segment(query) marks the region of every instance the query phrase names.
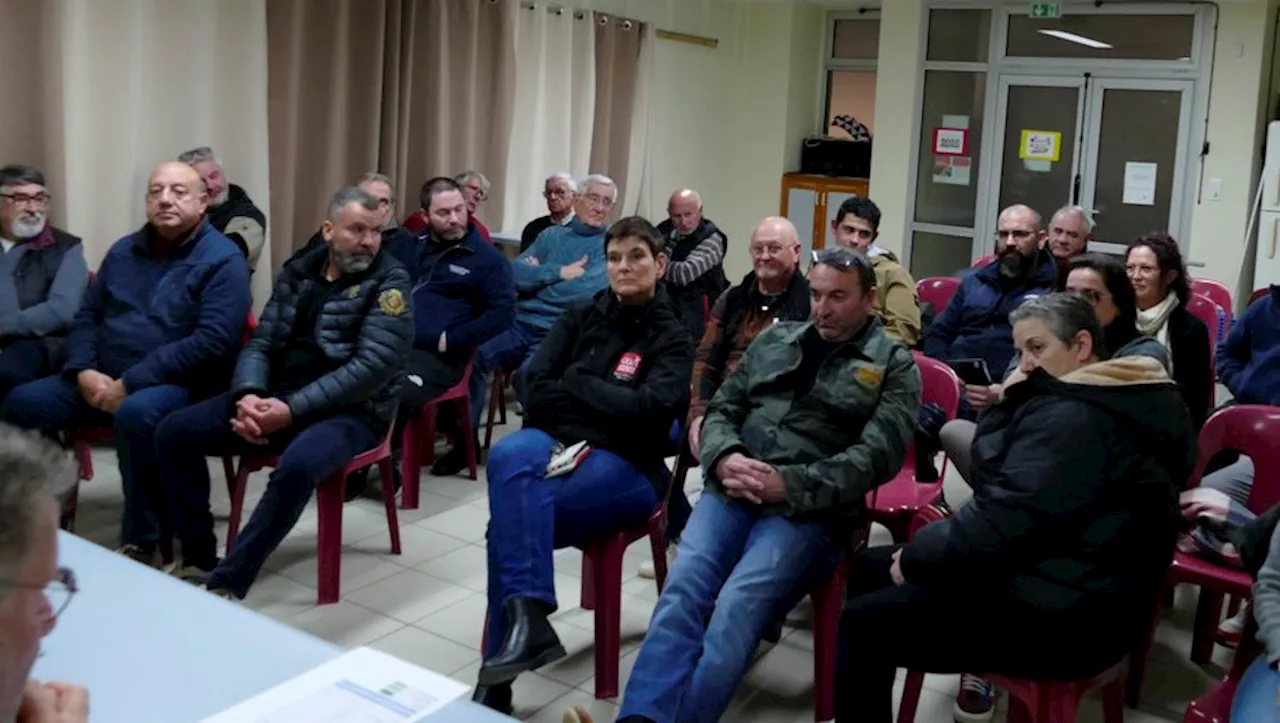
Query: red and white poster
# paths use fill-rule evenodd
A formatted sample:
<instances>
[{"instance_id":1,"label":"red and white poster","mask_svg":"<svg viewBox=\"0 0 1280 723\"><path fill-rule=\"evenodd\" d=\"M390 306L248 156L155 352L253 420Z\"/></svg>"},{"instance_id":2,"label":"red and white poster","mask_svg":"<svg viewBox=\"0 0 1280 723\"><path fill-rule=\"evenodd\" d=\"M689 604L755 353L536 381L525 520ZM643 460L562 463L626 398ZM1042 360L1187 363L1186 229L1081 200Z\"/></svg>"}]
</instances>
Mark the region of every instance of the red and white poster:
<instances>
[{"instance_id":1,"label":"red and white poster","mask_svg":"<svg viewBox=\"0 0 1280 723\"><path fill-rule=\"evenodd\" d=\"M939 127L933 130L933 147L935 155L965 156L969 155L969 129Z\"/></svg>"}]
</instances>

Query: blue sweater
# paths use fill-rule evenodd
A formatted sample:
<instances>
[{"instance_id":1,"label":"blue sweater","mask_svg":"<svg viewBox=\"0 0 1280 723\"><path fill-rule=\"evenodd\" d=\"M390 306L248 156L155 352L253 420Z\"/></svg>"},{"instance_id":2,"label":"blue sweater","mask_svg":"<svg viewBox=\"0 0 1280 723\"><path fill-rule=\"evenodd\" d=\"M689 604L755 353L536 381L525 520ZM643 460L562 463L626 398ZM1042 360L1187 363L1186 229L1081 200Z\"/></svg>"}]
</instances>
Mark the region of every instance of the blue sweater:
<instances>
[{"instance_id":1,"label":"blue sweater","mask_svg":"<svg viewBox=\"0 0 1280 723\"><path fill-rule=\"evenodd\" d=\"M606 228L588 226L575 218L564 226L553 226L540 233L532 245L512 262L513 274L517 288L528 298L522 298L516 305L516 320L543 329L550 329L566 308L575 303L589 300L607 285L604 248ZM584 274L572 280L561 280L560 268L575 262L584 257L588 258ZM537 259L538 265L532 265L525 261L530 258Z\"/></svg>"},{"instance_id":2,"label":"blue sweater","mask_svg":"<svg viewBox=\"0 0 1280 723\"><path fill-rule=\"evenodd\" d=\"M484 241L473 223L458 244L446 245L435 242L427 235L402 244L391 252L407 265L415 283L412 292L415 329L415 346L436 351L441 332L446 332L448 354L468 352L511 327L515 295L511 267L506 258L490 243Z\"/></svg>"},{"instance_id":3,"label":"blue sweater","mask_svg":"<svg viewBox=\"0 0 1280 723\"><path fill-rule=\"evenodd\" d=\"M1280 285L1272 285L1269 295L1255 301L1241 318L1234 323L1226 339L1218 345L1216 365L1219 378L1239 403L1278 406L1280 402Z\"/></svg>"},{"instance_id":4,"label":"blue sweater","mask_svg":"<svg viewBox=\"0 0 1280 723\"><path fill-rule=\"evenodd\" d=\"M69 360L63 371L68 378L85 369L93 369L122 380L128 392L167 383L203 391L226 385L242 340L244 324L251 306L248 268L237 245L203 221L188 239L162 259L152 254L150 225L117 241L107 253L69 332Z\"/></svg>"}]
</instances>

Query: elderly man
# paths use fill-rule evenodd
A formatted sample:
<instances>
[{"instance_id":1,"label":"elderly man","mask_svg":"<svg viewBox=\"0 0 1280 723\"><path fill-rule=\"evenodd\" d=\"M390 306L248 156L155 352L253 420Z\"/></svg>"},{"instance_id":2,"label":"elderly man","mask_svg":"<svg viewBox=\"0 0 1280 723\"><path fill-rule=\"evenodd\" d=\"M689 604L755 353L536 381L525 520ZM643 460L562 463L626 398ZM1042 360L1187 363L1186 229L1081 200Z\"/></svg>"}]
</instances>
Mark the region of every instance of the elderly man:
<instances>
[{"instance_id":1,"label":"elderly man","mask_svg":"<svg viewBox=\"0 0 1280 723\"><path fill-rule=\"evenodd\" d=\"M1071 205L1062 208L1055 212L1050 221L1047 232L1047 239L1045 245L1054 259L1058 270L1058 277L1054 288L1063 288L1068 271L1067 262L1073 257L1086 252L1095 225L1090 212L1081 206Z\"/></svg>"},{"instance_id":2,"label":"elderly man","mask_svg":"<svg viewBox=\"0 0 1280 723\"><path fill-rule=\"evenodd\" d=\"M469 170L458 174L453 179L462 189L468 212L468 222L474 224L484 241L491 242L491 236L489 230L475 215L480 204L487 200L491 185L486 176L478 171ZM403 227L417 236L427 231L430 224L427 218L427 205L429 201L425 183L419 197L422 203L420 208L404 220Z\"/></svg>"},{"instance_id":3,"label":"elderly man","mask_svg":"<svg viewBox=\"0 0 1280 723\"><path fill-rule=\"evenodd\" d=\"M999 381L1015 353L1009 316L1026 298L1051 293L1057 273L1054 258L1043 247L1045 235L1041 216L1025 205L1014 205L1001 212L997 220L998 260L974 271L965 277L955 295L924 338L923 349L928 356L946 362L971 359L983 360L992 379L990 384L966 383L959 416L972 420L1000 397Z\"/></svg>"},{"instance_id":4,"label":"elderly man","mask_svg":"<svg viewBox=\"0 0 1280 723\"><path fill-rule=\"evenodd\" d=\"M183 162L161 163L150 175L146 190L147 223L138 231L119 240L108 251L72 325L69 336L69 359L60 373L15 388L0 407L0 420L52 434L69 427L113 425L125 501L120 552L140 562L156 564L157 542L162 538L154 434L159 423L172 412L226 388L251 302L248 270L238 246L213 228L205 217L208 199L198 172Z\"/></svg>"},{"instance_id":5,"label":"elderly man","mask_svg":"<svg viewBox=\"0 0 1280 723\"><path fill-rule=\"evenodd\" d=\"M64 453L46 441L7 426L0 426L0 467L6 474L0 489L0 530L4 531L0 551L0 720L22 723L86 723L88 719L88 697L85 689L59 682L43 684L28 679L40 651L40 639L49 632L74 590L73 572L58 566L58 496L75 474Z\"/></svg>"},{"instance_id":6,"label":"elderly man","mask_svg":"<svg viewBox=\"0 0 1280 723\"><path fill-rule=\"evenodd\" d=\"M684 324L694 339L700 339L706 327L710 306L730 286L723 270L723 261L727 248L727 238L711 220L704 218L702 200L693 189L679 189L671 195L668 205L669 218L657 227L666 238L671 255L665 278Z\"/></svg>"},{"instance_id":7,"label":"elderly man","mask_svg":"<svg viewBox=\"0 0 1280 723\"><path fill-rule=\"evenodd\" d=\"M921 336L921 316L915 289L915 281L892 252L875 244L882 212L870 198L853 196L842 202L831 224L837 243L853 248L869 258L876 276L876 300L874 310L884 324L886 333L907 347L915 347Z\"/></svg>"},{"instance_id":8,"label":"elderly man","mask_svg":"<svg viewBox=\"0 0 1280 723\"><path fill-rule=\"evenodd\" d=\"M382 208L372 194L348 186L333 195L322 230L327 245L289 263L281 271L256 333L239 356L230 391L172 414L161 424L155 439L165 494L184 557L177 575L224 597L243 598L266 560L297 522L318 484L344 468L353 457L376 446L385 436L397 403L397 383L413 342L413 319L409 300L411 281L403 267L380 248ZM218 564L205 455L236 455L264 449L280 454L260 503L223 561Z\"/></svg>"},{"instance_id":9,"label":"elderly man","mask_svg":"<svg viewBox=\"0 0 1280 723\"><path fill-rule=\"evenodd\" d=\"M0 402L16 387L53 373L66 361L68 328L80 306L88 276L81 239L54 227L49 221L48 208L51 196L46 187L44 175L37 169L22 165L11 165L0 168L0 280Z\"/></svg>"},{"instance_id":10,"label":"elderly man","mask_svg":"<svg viewBox=\"0 0 1280 723\"><path fill-rule=\"evenodd\" d=\"M237 244L246 258L251 274L255 270L266 239L266 216L256 206L242 187L228 182L222 163L207 145L183 153L178 157L178 161L190 164L200 175L209 196L208 219L213 228Z\"/></svg>"},{"instance_id":11,"label":"elderly man","mask_svg":"<svg viewBox=\"0 0 1280 723\"><path fill-rule=\"evenodd\" d=\"M723 715L765 628L832 571L847 549L852 528L864 514L866 493L890 479L901 466L920 410L921 379L910 352L889 337L873 313L875 276L867 259L849 248L821 251L810 274L811 322L776 322L757 337L712 400L702 429L701 450L707 484L683 535L678 556L660 596L628 684L619 716L620 723L669 723L673 721L716 721Z\"/></svg>"},{"instance_id":12,"label":"elderly man","mask_svg":"<svg viewBox=\"0 0 1280 723\"><path fill-rule=\"evenodd\" d=\"M577 181L568 173L556 173L546 179L543 194L549 214L530 221L522 230L520 252L526 251L533 243L542 231L552 226L563 226L574 217L573 207L578 191Z\"/></svg>"}]
</instances>

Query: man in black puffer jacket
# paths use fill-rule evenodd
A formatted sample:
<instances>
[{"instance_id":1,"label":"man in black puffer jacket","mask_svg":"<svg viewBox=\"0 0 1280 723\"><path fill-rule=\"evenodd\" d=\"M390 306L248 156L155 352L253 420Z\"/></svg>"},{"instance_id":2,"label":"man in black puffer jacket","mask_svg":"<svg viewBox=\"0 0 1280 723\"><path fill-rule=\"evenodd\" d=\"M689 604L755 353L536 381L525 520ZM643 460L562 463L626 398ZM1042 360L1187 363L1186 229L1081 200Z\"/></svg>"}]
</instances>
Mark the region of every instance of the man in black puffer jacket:
<instances>
[{"instance_id":1,"label":"man in black puffer jacket","mask_svg":"<svg viewBox=\"0 0 1280 723\"><path fill-rule=\"evenodd\" d=\"M184 556L179 576L224 596L244 597L266 559L293 527L318 484L341 470L355 456L376 446L385 437L397 403L396 381L406 361L414 336L408 272L388 253L381 253L378 201L358 187L346 187L333 196L323 228L326 247L297 258L282 269L256 332L239 357L230 392L169 415L155 433L163 488ZM217 560L205 455L237 455L252 451L274 451L281 456L257 508L221 564Z\"/></svg>"}]
</instances>

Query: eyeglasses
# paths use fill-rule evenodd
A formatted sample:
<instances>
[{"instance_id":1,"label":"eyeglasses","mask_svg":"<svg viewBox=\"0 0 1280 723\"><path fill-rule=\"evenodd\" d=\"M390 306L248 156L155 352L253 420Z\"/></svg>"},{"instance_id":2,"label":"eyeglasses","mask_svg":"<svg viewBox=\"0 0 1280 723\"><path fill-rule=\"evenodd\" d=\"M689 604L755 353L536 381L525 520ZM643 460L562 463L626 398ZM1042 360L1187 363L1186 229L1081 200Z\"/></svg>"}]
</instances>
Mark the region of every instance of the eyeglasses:
<instances>
[{"instance_id":1,"label":"eyeglasses","mask_svg":"<svg viewBox=\"0 0 1280 723\"><path fill-rule=\"evenodd\" d=\"M465 188L475 194L477 201L480 202L487 200L487 194L481 186L468 184Z\"/></svg>"},{"instance_id":2,"label":"eyeglasses","mask_svg":"<svg viewBox=\"0 0 1280 723\"><path fill-rule=\"evenodd\" d=\"M754 258L767 257L775 257L781 255L784 250L784 246L780 244L753 244L749 246L749 253Z\"/></svg>"},{"instance_id":3,"label":"eyeglasses","mask_svg":"<svg viewBox=\"0 0 1280 723\"><path fill-rule=\"evenodd\" d=\"M1031 237L1035 232L1028 230L1014 229L1016 230L998 230L995 235L997 240L999 240L1011 237L1017 240L1022 240Z\"/></svg>"},{"instance_id":4,"label":"eyeglasses","mask_svg":"<svg viewBox=\"0 0 1280 723\"><path fill-rule=\"evenodd\" d=\"M38 206L42 206L49 202L52 198L52 194L44 192L34 194L0 193L0 197L7 199L16 205L30 204Z\"/></svg>"},{"instance_id":5,"label":"eyeglasses","mask_svg":"<svg viewBox=\"0 0 1280 723\"><path fill-rule=\"evenodd\" d=\"M43 590L53 612L54 619L58 617L67 607L78 588L74 573L69 567L59 567L54 578L46 586L39 586L7 580L0 580L0 587L30 590Z\"/></svg>"},{"instance_id":6,"label":"eyeglasses","mask_svg":"<svg viewBox=\"0 0 1280 723\"><path fill-rule=\"evenodd\" d=\"M583 197L588 205L603 208L610 208L614 203L613 199L604 197L596 194L587 194Z\"/></svg>"},{"instance_id":7,"label":"eyeglasses","mask_svg":"<svg viewBox=\"0 0 1280 723\"><path fill-rule=\"evenodd\" d=\"M1155 275L1159 271L1158 267L1148 265L1126 264L1125 269L1126 273L1131 275L1148 276Z\"/></svg>"}]
</instances>

